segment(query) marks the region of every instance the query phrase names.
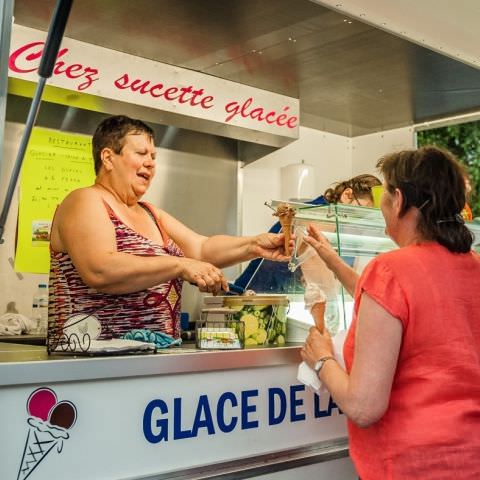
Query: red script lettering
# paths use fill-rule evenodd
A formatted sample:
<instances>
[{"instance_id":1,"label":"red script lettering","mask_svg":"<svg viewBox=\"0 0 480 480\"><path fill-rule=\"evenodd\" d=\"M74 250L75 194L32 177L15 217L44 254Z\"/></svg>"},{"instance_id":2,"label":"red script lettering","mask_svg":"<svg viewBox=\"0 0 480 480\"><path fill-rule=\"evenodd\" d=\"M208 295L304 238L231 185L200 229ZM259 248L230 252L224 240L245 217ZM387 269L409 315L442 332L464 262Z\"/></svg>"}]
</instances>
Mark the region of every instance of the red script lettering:
<instances>
[{"instance_id":1,"label":"red script lettering","mask_svg":"<svg viewBox=\"0 0 480 480\"><path fill-rule=\"evenodd\" d=\"M294 115L288 115L289 106L284 106L282 112L269 111L260 106L251 107L254 105L254 101L251 97L241 104L236 101L230 102L225 105L225 110L228 115L225 120L227 123L238 115L244 118L248 118L262 122L276 125L280 127L285 126L288 128L292 129L296 127L298 123L298 117Z\"/></svg>"},{"instance_id":2,"label":"red script lettering","mask_svg":"<svg viewBox=\"0 0 480 480\"><path fill-rule=\"evenodd\" d=\"M161 83L154 83L149 80L136 79L131 80L128 74L126 73L114 81L114 86L121 90L129 90L140 93L142 95L149 95L155 98L162 97L168 101L175 101L180 104L187 104L193 107L198 106L204 109L208 109L214 107L213 103L214 97L210 95L206 95L203 88L196 89L192 86L184 87L166 87Z\"/></svg>"},{"instance_id":3,"label":"red script lettering","mask_svg":"<svg viewBox=\"0 0 480 480\"><path fill-rule=\"evenodd\" d=\"M19 73L29 73L38 70L41 57L43 52L44 42L33 42L25 45L12 52L9 58L9 68L12 72ZM83 79L85 80L77 85L76 89L80 91L87 89L98 79L98 69L87 66L77 63L73 63L69 65L63 59L56 62L53 71L53 75L64 75L69 79L75 80L78 79ZM69 52L68 48L63 48L58 52L57 59L64 56Z\"/></svg>"}]
</instances>

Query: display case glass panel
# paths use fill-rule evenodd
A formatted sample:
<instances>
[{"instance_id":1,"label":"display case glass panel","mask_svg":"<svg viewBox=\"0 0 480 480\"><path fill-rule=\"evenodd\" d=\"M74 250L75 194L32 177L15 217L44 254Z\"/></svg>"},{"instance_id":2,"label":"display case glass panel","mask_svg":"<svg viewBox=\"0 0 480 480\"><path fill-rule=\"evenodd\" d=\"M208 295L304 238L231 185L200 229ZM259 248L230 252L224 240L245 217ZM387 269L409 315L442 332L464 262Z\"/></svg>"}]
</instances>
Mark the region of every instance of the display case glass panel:
<instances>
[{"instance_id":1,"label":"display case glass panel","mask_svg":"<svg viewBox=\"0 0 480 480\"><path fill-rule=\"evenodd\" d=\"M303 241L307 225L313 223L317 225L344 260L359 274L370 260L379 254L399 247L385 234L385 221L380 209L339 204L324 205L320 206L301 203L288 202L296 211L293 226L295 237L295 247L289 265L264 260L260 262L247 287L259 293L278 293L287 294L290 299L290 309L288 315L290 319L308 325L313 324L313 320L304 307L304 298L305 287L309 284L316 284L325 292L327 300L326 323L332 333L343 328L347 328L351 321L353 300L312 248ZM480 252L480 224L468 222L467 226L474 235L474 250ZM270 201L265 204L275 212L281 201Z\"/></svg>"}]
</instances>

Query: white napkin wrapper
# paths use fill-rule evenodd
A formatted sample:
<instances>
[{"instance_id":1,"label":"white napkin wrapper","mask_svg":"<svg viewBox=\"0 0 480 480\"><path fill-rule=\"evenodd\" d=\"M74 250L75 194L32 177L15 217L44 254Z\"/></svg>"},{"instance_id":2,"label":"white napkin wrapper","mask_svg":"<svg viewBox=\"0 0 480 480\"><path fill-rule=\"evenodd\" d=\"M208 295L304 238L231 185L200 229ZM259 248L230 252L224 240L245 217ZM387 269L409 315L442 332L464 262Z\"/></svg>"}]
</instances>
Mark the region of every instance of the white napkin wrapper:
<instances>
[{"instance_id":1,"label":"white napkin wrapper","mask_svg":"<svg viewBox=\"0 0 480 480\"><path fill-rule=\"evenodd\" d=\"M322 384L315 371L304 362L301 362L299 366L297 374L297 380L304 384L315 392L326 391L326 388ZM337 333L332 339L333 347L333 351L335 358L341 367L345 370L345 365L343 357L343 347L347 332L345 329Z\"/></svg>"},{"instance_id":2,"label":"white napkin wrapper","mask_svg":"<svg viewBox=\"0 0 480 480\"><path fill-rule=\"evenodd\" d=\"M305 290L304 297L305 309L311 312L312 307L317 303L324 303L328 300L325 293L319 284L313 283L307 283Z\"/></svg>"}]
</instances>

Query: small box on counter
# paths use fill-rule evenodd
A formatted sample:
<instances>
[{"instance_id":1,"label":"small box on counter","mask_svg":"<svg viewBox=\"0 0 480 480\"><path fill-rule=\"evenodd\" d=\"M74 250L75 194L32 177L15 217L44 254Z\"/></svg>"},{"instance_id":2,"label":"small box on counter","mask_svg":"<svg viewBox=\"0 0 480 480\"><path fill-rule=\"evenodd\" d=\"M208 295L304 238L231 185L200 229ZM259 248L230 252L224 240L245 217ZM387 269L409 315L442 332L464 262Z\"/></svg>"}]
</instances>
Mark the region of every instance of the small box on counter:
<instances>
[{"instance_id":1,"label":"small box on counter","mask_svg":"<svg viewBox=\"0 0 480 480\"><path fill-rule=\"evenodd\" d=\"M201 315L201 319L196 322L196 346L200 349L240 349L244 348L244 323L233 318L237 311L229 308L215 307L211 308L203 309Z\"/></svg>"},{"instance_id":2,"label":"small box on counter","mask_svg":"<svg viewBox=\"0 0 480 480\"><path fill-rule=\"evenodd\" d=\"M289 302L286 295L241 295L217 297L205 297L205 304L212 308L219 307L232 309L233 313L232 319L243 323L244 327L244 342L246 347L251 346L281 346L285 344L286 338L287 313ZM211 318L218 319L213 312L211 312Z\"/></svg>"}]
</instances>

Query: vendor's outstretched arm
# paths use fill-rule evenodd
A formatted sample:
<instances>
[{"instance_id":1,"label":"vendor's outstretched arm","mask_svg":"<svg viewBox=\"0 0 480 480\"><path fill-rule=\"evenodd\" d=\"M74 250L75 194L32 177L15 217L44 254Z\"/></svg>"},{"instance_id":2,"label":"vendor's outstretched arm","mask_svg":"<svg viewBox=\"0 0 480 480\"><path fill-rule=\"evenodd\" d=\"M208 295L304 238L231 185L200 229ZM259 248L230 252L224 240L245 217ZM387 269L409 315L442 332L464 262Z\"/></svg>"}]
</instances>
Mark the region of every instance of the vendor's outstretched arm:
<instances>
[{"instance_id":1,"label":"vendor's outstretched arm","mask_svg":"<svg viewBox=\"0 0 480 480\"><path fill-rule=\"evenodd\" d=\"M256 236L244 237L236 237L219 235L210 237L206 239L202 246L202 259L210 262L220 267L232 265L241 261L249 260L260 257L276 261L286 261L290 258L284 254L284 238L283 234L264 233Z\"/></svg>"},{"instance_id":2,"label":"vendor's outstretched arm","mask_svg":"<svg viewBox=\"0 0 480 480\"><path fill-rule=\"evenodd\" d=\"M279 261L286 261L290 258L284 254L284 234L265 233L255 236L248 236L242 237L222 235L216 235L209 237L198 234L190 229L170 215L163 211L159 211L159 217L168 234L182 249L187 257L211 263L220 268L226 267L244 261L259 257Z\"/></svg>"},{"instance_id":3,"label":"vendor's outstretched arm","mask_svg":"<svg viewBox=\"0 0 480 480\"><path fill-rule=\"evenodd\" d=\"M51 246L55 251L68 253L83 281L92 288L106 293L119 294L139 291L175 278L181 278L198 286L201 291L213 293L228 289L227 283L221 271L212 264L194 259L163 255L159 256L142 256L117 251L117 247L114 227L103 204L102 197L91 188L77 190L68 195L56 213L51 232Z\"/></svg>"},{"instance_id":4,"label":"vendor's outstretched arm","mask_svg":"<svg viewBox=\"0 0 480 480\"><path fill-rule=\"evenodd\" d=\"M352 297L354 296L355 289L359 276L348 264L346 264L333 248L327 239L314 224L310 224L307 229L309 235L304 237L304 241L315 249L319 256L325 263L329 269L333 272L345 288Z\"/></svg>"}]
</instances>

